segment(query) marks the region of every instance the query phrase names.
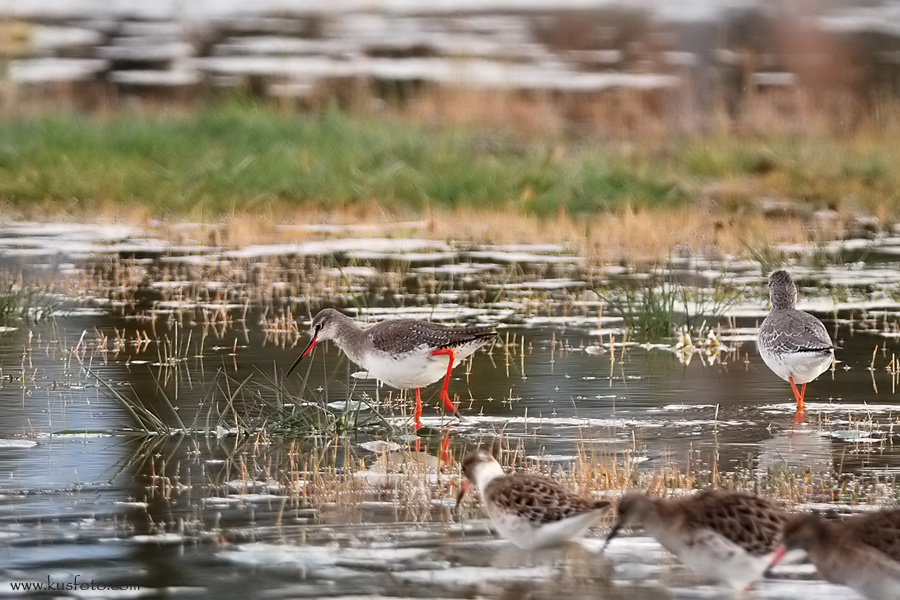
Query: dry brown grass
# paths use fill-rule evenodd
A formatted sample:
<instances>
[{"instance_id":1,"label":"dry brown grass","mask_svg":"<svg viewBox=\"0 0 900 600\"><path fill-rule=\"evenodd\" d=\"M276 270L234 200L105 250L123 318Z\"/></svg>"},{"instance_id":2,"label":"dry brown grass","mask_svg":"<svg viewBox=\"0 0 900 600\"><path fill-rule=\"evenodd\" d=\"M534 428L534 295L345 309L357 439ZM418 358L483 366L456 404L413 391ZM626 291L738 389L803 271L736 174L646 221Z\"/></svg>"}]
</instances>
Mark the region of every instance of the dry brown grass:
<instances>
[{"instance_id":1,"label":"dry brown grass","mask_svg":"<svg viewBox=\"0 0 900 600\"><path fill-rule=\"evenodd\" d=\"M297 210L289 221L258 215L235 215L215 224L199 224L167 223L155 229L161 236L179 244L204 243L233 247L264 243L293 243L324 238L326 234L305 230L305 226L314 223L347 224L365 223L373 227L365 233L347 232L345 236L398 237L406 236L487 244L561 243L596 263L623 262L635 264L657 263L677 254L699 254L711 256L747 256L751 250L776 244L826 239L835 232L826 227L813 228L801 218L768 218L762 215L724 218L709 208L690 208L625 210L620 214L605 214L577 218L564 213L549 219L506 211L481 211L470 208L450 210L431 210L419 221L414 214L392 215L380 210L330 212Z\"/></svg>"}]
</instances>

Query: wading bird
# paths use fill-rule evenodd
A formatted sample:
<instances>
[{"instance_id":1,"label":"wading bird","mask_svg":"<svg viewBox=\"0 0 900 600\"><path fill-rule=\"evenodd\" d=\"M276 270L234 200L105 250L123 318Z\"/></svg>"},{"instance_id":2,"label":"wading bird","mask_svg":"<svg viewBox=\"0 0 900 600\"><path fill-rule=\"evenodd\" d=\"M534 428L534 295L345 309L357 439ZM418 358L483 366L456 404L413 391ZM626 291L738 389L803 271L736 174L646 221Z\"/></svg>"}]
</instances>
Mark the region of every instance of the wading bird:
<instances>
[{"instance_id":1,"label":"wading bird","mask_svg":"<svg viewBox=\"0 0 900 600\"><path fill-rule=\"evenodd\" d=\"M420 388L444 378L440 396L447 411L459 418L459 412L449 399L448 387L451 370L461 361L489 342L497 335L490 326L452 327L432 322L408 319L382 321L370 327L365 326L334 309L327 308L320 311L313 320L311 329L312 339L288 371L288 376L320 341L331 340L356 364L387 385L400 389L415 389L416 401L414 416L416 429L420 429L422 408Z\"/></svg>"},{"instance_id":2,"label":"wading bird","mask_svg":"<svg viewBox=\"0 0 900 600\"><path fill-rule=\"evenodd\" d=\"M618 501L618 520L607 538L607 546L623 527L640 525L666 549L674 554L686 565L699 574L730 585L736 590L742 591L763 575L776 555L783 525L788 515L770 502L751 494L711 490L677 499L654 498L641 492L629 492Z\"/></svg>"},{"instance_id":3,"label":"wading bird","mask_svg":"<svg viewBox=\"0 0 900 600\"><path fill-rule=\"evenodd\" d=\"M803 413L806 384L819 376L833 364L835 347L823 323L813 315L795 308L797 296L797 287L788 273L782 269L770 274L768 285L771 304L770 312L761 324L757 338L758 351L764 362L776 375L790 383L796 399L798 416ZM798 391L797 384L802 384L802 388Z\"/></svg>"},{"instance_id":4,"label":"wading bird","mask_svg":"<svg viewBox=\"0 0 900 600\"><path fill-rule=\"evenodd\" d=\"M831 582L849 586L870 600L897 600L900 596L900 509L890 509L848 518L842 521L828 521L815 514L809 513L794 516L785 524L783 545L772 562L773 567L780 561L787 550L798 549L805 550L821 575Z\"/></svg>"},{"instance_id":5,"label":"wading bird","mask_svg":"<svg viewBox=\"0 0 900 600\"><path fill-rule=\"evenodd\" d=\"M505 474L501 466L488 452L481 450L467 456L462 463L462 472L468 481L463 482L457 501L458 507L471 482L476 486L486 513L500 534L519 548L529 550L556 545L578 536L594 523L601 513L609 509L612 503L602 500L581 498L550 478L526 474Z\"/></svg>"}]
</instances>

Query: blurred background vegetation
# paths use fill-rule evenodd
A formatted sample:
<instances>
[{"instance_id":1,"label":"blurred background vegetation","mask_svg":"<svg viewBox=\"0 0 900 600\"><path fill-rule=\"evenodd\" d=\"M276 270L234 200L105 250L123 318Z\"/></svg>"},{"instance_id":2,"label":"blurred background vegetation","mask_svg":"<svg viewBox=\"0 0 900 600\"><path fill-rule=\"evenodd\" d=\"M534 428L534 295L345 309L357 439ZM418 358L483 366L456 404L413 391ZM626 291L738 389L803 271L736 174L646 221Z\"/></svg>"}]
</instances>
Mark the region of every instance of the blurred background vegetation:
<instances>
[{"instance_id":1,"label":"blurred background vegetation","mask_svg":"<svg viewBox=\"0 0 900 600\"><path fill-rule=\"evenodd\" d=\"M663 2L640 5L560 3L550 10L523 3L487 2L477 10L399 2L348 3L340 9L313 1L249 8L227 3L119 7L75 0L52 5L29 0L0 10L0 197L7 218L47 217L212 220L252 215L281 222L322 214L347 219L478 212L570 221L598 215L657 214L672 228L671 215L692 211L709 217L700 227L743 230L744 224L795 223L787 237L822 231L837 237L886 229L900 214L900 32L888 4L754 2L749 4L691 3L677 10Z\"/></svg>"}]
</instances>

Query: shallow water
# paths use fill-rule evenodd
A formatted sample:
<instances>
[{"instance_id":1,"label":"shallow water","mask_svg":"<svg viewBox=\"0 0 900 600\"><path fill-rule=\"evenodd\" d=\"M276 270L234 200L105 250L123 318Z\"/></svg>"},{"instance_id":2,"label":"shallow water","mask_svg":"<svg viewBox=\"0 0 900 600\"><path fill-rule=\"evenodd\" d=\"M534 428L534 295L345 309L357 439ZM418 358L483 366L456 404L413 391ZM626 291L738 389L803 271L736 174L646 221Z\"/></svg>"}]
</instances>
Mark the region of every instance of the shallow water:
<instances>
[{"instance_id":1,"label":"shallow water","mask_svg":"<svg viewBox=\"0 0 900 600\"><path fill-rule=\"evenodd\" d=\"M11 583L84 580L143 588L107 593L107 597L138 597L163 591L170 597L299 597L505 597L525 589L534 597L708 598L723 592L688 573L648 537L622 537L601 554L605 523L571 547L528 555L515 551L492 535L475 502L454 513L456 468L439 468L438 447L444 429L456 457L479 444L501 446L507 461L571 475L582 454L615 465L646 482L654 474L689 487L740 478L774 494L788 481L802 502L893 503L896 471L896 353L900 240L890 238L832 246L827 267L792 267L803 283L801 307L818 311L841 347L835 369L809 385L806 423L796 424L790 387L770 373L755 354L754 330L766 310L759 265L737 261L673 260L666 270L678 280L708 288L723 280L743 292L716 328L712 346L698 339L690 361L673 350L676 339L650 346L624 342L621 319L591 291L640 280L647 275L590 263L558 246L479 247L423 240L323 240L287 246L232 249L170 246L126 228L45 227L37 237L28 225L0 229L3 272L50 290L31 299L37 309L52 308L55 317L32 324L20 321L0 334L0 553L0 591L11 594ZM411 454L410 403L363 377L329 344L322 344L281 389L276 381L308 340L304 316L331 304L374 320L399 315L496 325L499 342L455 370L450 391L462 398L460 423L441 416L436 385L425 389L424 455ZM326 405L360 427L344 436L313 440L301 433L235 436L232 408L249 421L262 405L297 398ZM850 598L850 591L823 583L803 564L779 568L776 578L759 583L754 598ZM172 427L188 429L188 435L136 436L134 420L113 393L141 400ZM787 248L801 258L809 249Z\"/></svg>"}]
</instances>

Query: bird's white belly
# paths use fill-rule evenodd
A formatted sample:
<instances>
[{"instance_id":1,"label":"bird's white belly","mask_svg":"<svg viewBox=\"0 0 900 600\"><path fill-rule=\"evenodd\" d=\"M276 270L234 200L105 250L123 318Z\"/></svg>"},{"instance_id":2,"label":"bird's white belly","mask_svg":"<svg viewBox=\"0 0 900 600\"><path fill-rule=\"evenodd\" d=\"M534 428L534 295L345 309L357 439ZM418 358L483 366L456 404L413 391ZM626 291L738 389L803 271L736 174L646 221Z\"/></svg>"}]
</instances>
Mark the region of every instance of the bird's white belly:
<instances>
[{"instance_id":1,"label":"bird's white belly","mask_svg":"<svg viewBox=\"0 0 900 600\"><path fill-rule=\"evenodd\" d=\"M761 350L760 354L765 364L778 376L786 381L791 377L796 385L811 382L831 367L833 360L833 354L828 354L800 352L788 354L777 354Z\"/></svg>"},{"instance_id":2,"label":"bird's white belly","mask_svg":"<svg viewBox=\"0 0 900 600\"><path fill-rule=\"evenodd\" d=\"M584 513L569 518L537 526L531 523L528 519L505 510L488 508L487 512L499 534L521 549L530 550L554 546L575 538L581 534L597 520L599 512Z\"/></svg>"},{"instance_id":3,"label":"bird's white belly","mask_svg":"<svg viewBox=\"0 0 900 600\"><path fill-rule=\"evenodd\" d=\"M868 599L877 600L895 600L900 597L900 579L894 578L888 576L877 578L867 578L861 576L848 579L847 584L862 594Z\"/></svg>"},{"instance_id":4,"label":"bird's white belly","mask_svg":"<svg viewBox=\"0 0 900 600\"><path fill-rule=\"evenodd\" d=\"M389 386L399 389L409 389L425 387L443 378L447 372L449 356L445 355L432 355L432 350L429 349L421 352L411 353L401 358L395 358L383 353L372 353L361 366L369 372L370 376L374 377ZM466 356L472 352L464 355L455 353L454 368Z\"/></svg>"},{"instance_id":5,"label":"bird's white belly","mask_svg":"<svg viewBox=\"0 0 900 600\"><path fill-rule=\"evenodd\" d=\"M881 552L873 549L846 553L837 559L815 561L821 573L833 582L846 584L854 589L870 600L897 600L900 596L900 562L894 560Z\"/></svg>"},{"instance_id":6,"label":"bird's white belly","mask_svg":"<svg viewBox=\"0 0 900 600\"><path fill-rule=\"evenodd\" d=\"M678 537L678 539L664 535L657 537L663 546L677 557L686 565L699 575L728 584L736 589L741 590L760 578L771 563L774 554L759 556L752 555L723 536L706 530L689 538Z\"/></svg>"}]
</instances>

